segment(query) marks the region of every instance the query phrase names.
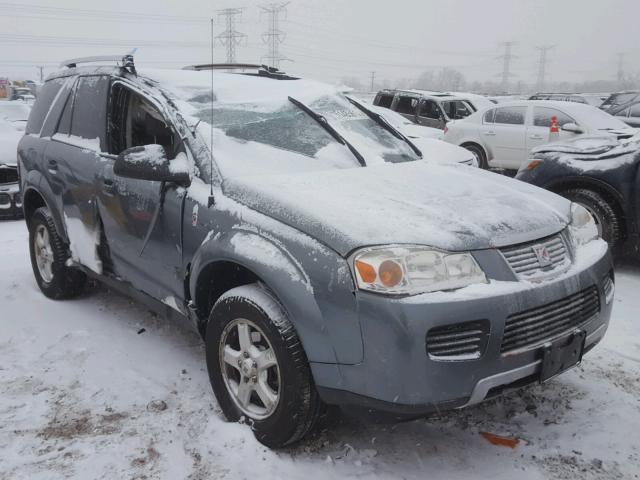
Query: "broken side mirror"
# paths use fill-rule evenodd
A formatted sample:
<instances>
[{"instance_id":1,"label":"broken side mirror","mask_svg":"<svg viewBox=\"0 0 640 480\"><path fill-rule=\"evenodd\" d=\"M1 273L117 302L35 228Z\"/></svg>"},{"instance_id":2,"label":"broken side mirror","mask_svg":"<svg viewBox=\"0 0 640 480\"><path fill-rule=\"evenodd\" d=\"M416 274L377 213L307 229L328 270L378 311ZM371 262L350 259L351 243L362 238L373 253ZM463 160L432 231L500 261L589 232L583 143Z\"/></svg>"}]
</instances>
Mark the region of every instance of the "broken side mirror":
<instances>
[{"instance_id":1,"label":"broken side mirror","mask_svg":"<svg viewBox=\"0 0 640 480\"><path fill-rule=\"evenodd\" d=\"M170 182L186 186L190 184L190 179L189 172L180 165L173 165L168 159L166 150L163 146L155 144L135 147L130 148L120 153L115 161L114 168L114 174L122 177L143 180L165 182Z\"/></svg>"}]
</instances>

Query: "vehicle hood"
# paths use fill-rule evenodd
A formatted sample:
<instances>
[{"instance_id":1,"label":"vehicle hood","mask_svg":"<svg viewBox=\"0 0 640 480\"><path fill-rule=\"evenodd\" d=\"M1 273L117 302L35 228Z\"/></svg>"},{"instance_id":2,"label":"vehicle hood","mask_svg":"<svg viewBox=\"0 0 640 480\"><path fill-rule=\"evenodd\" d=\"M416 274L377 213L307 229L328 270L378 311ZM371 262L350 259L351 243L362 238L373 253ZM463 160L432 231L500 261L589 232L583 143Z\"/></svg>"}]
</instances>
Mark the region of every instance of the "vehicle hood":
<instances>
[{"instance_id":1,"label":"vehicle hood","mask_svg":"<svg viewBox=\"0 0 640 480\"><path fill-rule=\"evenodd\" d=\"M620 140L610 135L599 135L581 136L571 139L541 146L533 149L531 153L534 155L538 153L557 153L570 154L587 159L590 157L595 158L605 155L609 156L614 155L618 155L633 152L640 150L640 133L628 139Z\"/></svg>"},{"instance_id":2,"label":"vehicle hood","mask_svg":"<svg viewBox=\"0 0 640 480\"><path fill-rule=\"evenodd\" d=\"M452 251L476 250L521 243L553 234L563 229L568 223L570 203L557 195L527 184L492 173L460 165L418 161L399 164L385 164L368 167L284 175L235 177L226 179L224 187L225 194L251 208L287 224L319 240L345 256L358 247L388 244L419 244Z\"/></svg>"}]
</instances>

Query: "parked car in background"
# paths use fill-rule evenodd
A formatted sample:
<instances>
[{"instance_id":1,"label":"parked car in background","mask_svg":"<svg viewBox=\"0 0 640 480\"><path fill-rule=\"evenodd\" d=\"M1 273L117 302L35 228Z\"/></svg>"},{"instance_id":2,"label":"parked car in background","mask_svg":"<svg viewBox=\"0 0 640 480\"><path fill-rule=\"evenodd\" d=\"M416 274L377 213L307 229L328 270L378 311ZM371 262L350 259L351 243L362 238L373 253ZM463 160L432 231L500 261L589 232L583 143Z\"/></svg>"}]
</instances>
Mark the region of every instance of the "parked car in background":
<instances>
[{"instance_id":1,"label":"parked car in background","mask_svg":"<svg viewBox=\"0 0 640 480\"><path fill-rule=\"evenodd\" d=\"M439 129L443 129L450 120L465 118L476 110L467 99L447 93L433 93L414 90L384 90L377 93L373 105L393 110L416 124Z\"/></svg>"},{"instance_id":2,"label":"parked car in background","mask_svg":"<svg viewBox=\"0 0 640 480\"><path fill-rule=\"evenodd\" d=\"M22 136L22 132L15 128L12 122L0 118L0 218L16 218L22 215L22 199L20 193L17 162L17 147Z\"/></svg>"},{"instance_id":3,"label":"parked car in background","mask_svg":"<svg viewBox=\"0 0 640 480\"><path fill-rule=\"evenodd\" d=\"M568 93L537 93L529 97L529 100L547 100L564 101L587 104L599 108L609 95L601 94Z\"/></svg>"},{"instance_id":4,"label":"parked car in background","mask_svg":"<svg viewBox=\"0 0 640 480\"><path fill-rule=\"evenodd\" d=\"M640 128L640 100L639 100L626 104L613 108L611 108L608 112L631 127Z\"/></svg>"},{"instance_id":5,"label":"parked car in background","mask_svg":"<svg viewBox=\"0 0 640 480\"><path fill-rule=\"evenodd\" d=\"M640 134L628 139L619 141L611 137L593 137L587 136L563 142L546 145L533 151L530 159L516 175L519 180L553 191L586 208L594 218L600 234L616 251L632 252L639 253L640 247Z\"/></svg>"},{"instance_id":6,"label":"parked car in background","mask_svg":"<svg viewBox=\"0 0 640 480\"><path fill-rule=\"evenodd\" d=\"M4 120L10 122L17 130L24 131L31 109L31 105L21 101L0 101L0 120Z\"/></svg>"},{"instance_id":7,"label":"parked car in background","mask_svg":"<svg viewBox=\"0 0 640 480\"><path fill-rule=\"evenodd\" d=\"M12 87L12 94L10 100L17 100L27 102L33 102L35 99L35 97L29 88L23 87Z\"/></svg>"},{"instance_id":8,"label":"parked car in background","mask_svg":"<svg viewBox=\"0 0 640 480\"><path fill-rule=\"evenodd\" d=\"M213 74L204 66L186 70L136 70L131 57L113 58L126 67L84 66L79 59L64 63L68 67L50 76L39 95L18 150L33 273L42 294L58 300L78 295L89 276L136 297L158 311L192 323L203 334L209 379L225 417L249 425L258 440L273 448L299 441L314 427L326 403L398 420L476 404L507 389L548 380L576 365L605 335L611 314L614 285L613 268L607 244L597 237L596 225L586 210L556 195L515 180L460 165L423 161L419 149L386 121L327 85L261 70L256 74Z\"/></svg>"},{"instance_id":9,"label":"parked car in background","mask_svg":"<svg viewBox=\"0 0 640 480\"><path fill-rule=\"evenodd\" d=\"M580 135L606 133L619 138L628 138L635 134L636 130L617 119L597 108L579 103L540 100L504 103L475 113L469 117L448 124L443 137L445 141L467 148L476 155L480 166L484 168L494 167L516 170L527 160L530 150L550 142L549 134L552 117L556 117L560 127L559 140L566 140Z\"/></svg>"},{"instance_id":10,"label":"parked car in background","mask_svg":"<svg viewBox=\"0 0 640 480\"><path fill-rule=\"evenodd\" d=\"M614 93L607 98L602 104L600 108L608 112L622 105L630 103L640 99L640 91L626 91L622 92Z\"/></svg>"}]
</instances>

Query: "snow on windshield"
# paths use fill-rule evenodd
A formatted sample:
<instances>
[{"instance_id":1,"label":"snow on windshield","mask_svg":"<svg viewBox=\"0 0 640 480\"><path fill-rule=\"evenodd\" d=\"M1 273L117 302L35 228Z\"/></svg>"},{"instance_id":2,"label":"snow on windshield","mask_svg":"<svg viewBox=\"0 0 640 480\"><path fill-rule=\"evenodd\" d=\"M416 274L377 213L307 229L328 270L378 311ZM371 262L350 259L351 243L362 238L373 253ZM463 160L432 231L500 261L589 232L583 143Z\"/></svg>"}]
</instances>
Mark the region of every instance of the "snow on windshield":
<instances>
[{"instance_id":1,"label":"snow on windshield","mask_svg":"<svg viewBox=\"0 0 640 480\"><path fill-rule=\"evenodd\" d=\"M290 96L303 103L321 116L363 155L368 164L409 161L418 159L407 144L392 135L348 101L337 88L316 82L304 80L277 80L246 75L214 74L214 89L211 95L211 71L154 71L144 74L157 81L179 99L179 107L193 125L198 123L198 131L209 146L210 124L214 126L212 139L215 160L225 176L248 175L359 167L358 161L350 151L324 129L320 123L289 100ZM203 169L208 170L208 165L201 165Z\"/></svg>"}]
</instances>

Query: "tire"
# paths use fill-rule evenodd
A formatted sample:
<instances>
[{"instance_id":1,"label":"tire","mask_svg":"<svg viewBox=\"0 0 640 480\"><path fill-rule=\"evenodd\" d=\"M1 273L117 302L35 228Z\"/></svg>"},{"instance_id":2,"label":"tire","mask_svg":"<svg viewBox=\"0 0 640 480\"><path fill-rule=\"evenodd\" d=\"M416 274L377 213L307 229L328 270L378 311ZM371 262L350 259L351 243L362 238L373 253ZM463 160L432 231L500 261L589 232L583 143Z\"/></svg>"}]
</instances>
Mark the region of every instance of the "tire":
<instances>
[{"instance_id":1,"label":"tire","mask_svg":"<svg viewBox=\"0 0 640 480\"><path fill-rule=\"evenodd\" d=\"M225 293L215 304L210 315L206 333L206 357L209 376L212 387L222 411L230 422L243 421L251 426L257 440L269 448L279 448L295 443L304 437L314 426L321 413L322 404L314 385L309 365L301 343L283 308L271 293L258 283L235 288ZM251 362L255 368L259 364L253 358L270 349L275 356L269 357L272 363L275 357L276 365L262 370L251 369ZM249 326L250 348L243 348L239 341L241 325ZM241 406L240 382L256 389L250 391L247 404ZM278 399L270 405L263 401L265 384L269 386L271 394L276 393ZM242 351L251 352L249 357L243 356ZM236 366L237 361L245 363ZM244 382L243 377L249 380Z\"/></svg>"},{"instance_id":2,"label":"tire","mask_svg":"<svg viewBox=\"0 0 640 480\"><path fill-rule=\"evenodd\" d=\"M566 198L582 206L588 210L594 218L600 234L603 239L608 242L611 249L617 247L620 242L622 236L621 231L620 221L616 212L612 205L599 194L591 190L585 189L572 189L561 193Z\"/></svg>"},{"instance_id":3,"label":"tire","mask_svg":"<svg viewBox=\"0 0 640 480\"><path fill-rule=\"evenodd\" d=\"M484 150L479 145L475 144L465 144L461 146L473 153L476 158L478 162L478 167L485 170L489 168L488 162Z\"/></svg>"},{"instance_id":4,"label":"tire","mask_svg":"<svg viewBox=\"0 0 640 480\"><path fill-rule=\"evenodd\" d=\"M29 247L32 267L36 281L43 294L49 298L56 300L73 298L81 294L86 283L86 275L76 268L68 267L66 263L69 257L67 249L57 232L56 228L48 208L42 207L36 210L29 220ZM39 263L43 257L41 254L43 249L47 261Z\"/></svg>"}]
</instances>

